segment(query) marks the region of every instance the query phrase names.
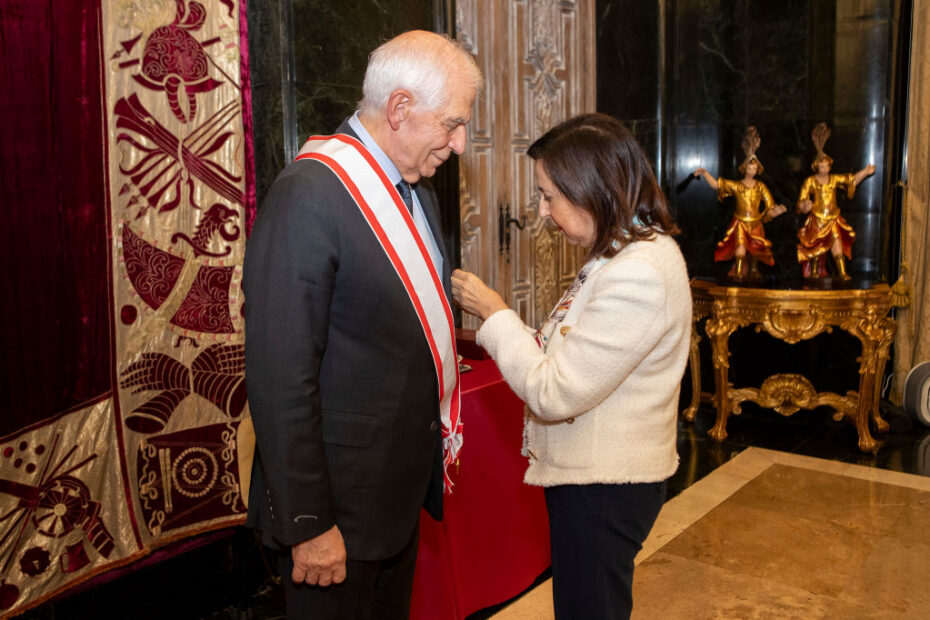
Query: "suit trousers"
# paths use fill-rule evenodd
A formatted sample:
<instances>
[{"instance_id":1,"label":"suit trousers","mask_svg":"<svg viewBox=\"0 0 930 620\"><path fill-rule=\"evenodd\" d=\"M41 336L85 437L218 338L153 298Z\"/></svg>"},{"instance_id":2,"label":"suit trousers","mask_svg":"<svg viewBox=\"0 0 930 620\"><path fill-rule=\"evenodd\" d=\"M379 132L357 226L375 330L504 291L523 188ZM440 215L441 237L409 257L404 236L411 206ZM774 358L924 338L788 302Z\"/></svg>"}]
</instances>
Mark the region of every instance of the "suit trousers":
<instances>
[{"instance_id":1,"label":"suit trousers","mask_svg":"<svg viewBox=\"0 0 930 620\"><path fill-rule=\"evenodd\" d=\"M650 483L563 485L545 488L545 498L549 514L552 561L554 611L556 620L608 620L629 618L632 611L632 589L635 558L653 525L666 497L667 481Z\"/></svg>"},{"instance_id":2,"label":"suit trousers","mask_svg":"<svg viewBox=\"0 0 930 620\"><path fill-rule=\"evenodd\" d=\"M346 578L342 583L323 587L304 584L294 584L291 578L293 560L289 549L279 553L278 563L285 592L287 620L406 620L409 616L410 605L417 555L419 529L417 525L409 542L397 555L378 561L363 561L348 559L346 565Z\"/></svg>"}]
</instances>

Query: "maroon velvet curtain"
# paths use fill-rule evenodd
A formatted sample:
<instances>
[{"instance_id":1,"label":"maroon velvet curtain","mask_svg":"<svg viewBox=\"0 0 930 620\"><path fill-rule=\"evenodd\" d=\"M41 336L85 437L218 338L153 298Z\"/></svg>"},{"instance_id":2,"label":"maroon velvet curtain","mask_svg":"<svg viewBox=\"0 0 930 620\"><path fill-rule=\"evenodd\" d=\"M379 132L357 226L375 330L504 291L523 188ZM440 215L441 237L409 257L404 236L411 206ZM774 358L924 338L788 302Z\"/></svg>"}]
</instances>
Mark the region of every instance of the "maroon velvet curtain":
<instances>
[{"instance_id":1,"label":"maroon velvet curtain","mask_svg":"<svg viewBox=\"0 0 930 620\"><path fill-rule=\"evenodd\" d=\"M3 0L0 4L0 193L3 214L0 271L0 339L3 347L0 394L0 436L107 395L111 389L107 225L99 47L99 0Z\"/></svg>"},{"instance_id":2,"label":"maroon velvet curtain","mask_svg":"<svg viewBox=\"0 0 930 620\"><path fill-rule=\"evenodd\" d=\"M173 3L102 3L98 0L1 0L0 5L0 195L4 219L0 234L0 344L0 617L23 611L88 579L120 567L174 541L241 523L245 513L243 484L251 465L251 433L244 391L240 272L244 239L241 227L254 216L254 183L245 27L245 2L177 0ZM178 88L145 80L139 61L148 48L154 67L195 66L206 72L179 92L190 108L186 117L170 106ZM127 172L148 165L145 154L155 152L159 167L148 177ZM162 423L160 427L133 425L133 416ZM200 97L200 114L195 117L194 97ZM164 184L151 193L153 177ZM107 126L123 133L108 137ZM168 38L178 46L159 47Z\"/></svg>"}]
</instances>

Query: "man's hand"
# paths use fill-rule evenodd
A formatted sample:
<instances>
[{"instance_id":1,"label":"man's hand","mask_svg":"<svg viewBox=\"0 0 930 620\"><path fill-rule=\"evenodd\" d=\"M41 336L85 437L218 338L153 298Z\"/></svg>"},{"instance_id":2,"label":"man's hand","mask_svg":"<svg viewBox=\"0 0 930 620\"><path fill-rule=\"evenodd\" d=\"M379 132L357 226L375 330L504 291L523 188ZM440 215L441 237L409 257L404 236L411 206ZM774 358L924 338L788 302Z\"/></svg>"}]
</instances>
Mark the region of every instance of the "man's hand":
<instances>
[{"instance_id":1,"label":"man's hand","mask_svg":"<svg viewBox=\"0 0 930 620\"><path fill-rule=\"evenodd\" d=\"M335 524L331 529L316 537L292 546L292 555L294 566L292 574L293 583L306 583L310 585L328 586L332 584L342 583L346 577L346 552L343 537Z\"/></svg>"}]
</instances>

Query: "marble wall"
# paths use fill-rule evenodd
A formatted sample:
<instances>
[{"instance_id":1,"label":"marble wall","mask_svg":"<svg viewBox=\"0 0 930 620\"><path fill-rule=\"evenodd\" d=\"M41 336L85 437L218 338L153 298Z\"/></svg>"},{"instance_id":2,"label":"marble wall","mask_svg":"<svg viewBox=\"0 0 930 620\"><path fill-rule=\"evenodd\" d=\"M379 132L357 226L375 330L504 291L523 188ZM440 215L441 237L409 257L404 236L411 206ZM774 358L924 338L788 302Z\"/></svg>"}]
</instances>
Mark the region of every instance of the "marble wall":
<instances>
[{"instance_id":1,"label":"marble wall","mask_svg":"<svg viewBox=\"0 0 930 620\"><path fill-rule=\"evenodd\" d=\"M331 132L345 118L353 113L362 95L361 85L370 52L381 43L402 32L413 29L433 29L433 0L360 0L352 2L333 2L329 0L292 0L293 7L296 99L298 140L301 144L308 135Z\"/></svg>"},{"instance_id":2,"label":"marble wall","mask_svg":"<svg viewBox=\"0 0 930 620\"><path fill-rule=\"evenodd\" d=\"M761 178L790 211L766 226L774 247L776 266L765 270L776 286L795 286L799 272L795 256L795 234L801 222L793 207L815 151L809 136L814 125L825 120L833 130L825 150L835 159L834 172L856 171L872 161L879 170L861 185L854 200L844 205L844 213L858 233L849 270L863 283L888 278L897 249L887 233L894 220L889 217L901 149L895 145L899 110L901 40L909 25L909 0L597 0L597 109L627 121L654 161L658 175L676 210L683 233L680 239L693 276L721 276L727 266L713 262L713 249L728 224L730 213L705 183L689 176L700 165L719 176L738 178L737 166L743 159L740 143L747 125L756 125L763 139L758 155L766 167ZM410 28L441 29L451 10L453 0L361 0L341 4L322 0L248 0L258 200L297 147L311 133L330 131L355 108L368 53L381 41ZM436 180L440 190L454 200L457 183L452 161ZM451 205L444 214L454 234L457 219Z\"/></svg>"},{"instance_id":3,"label":"marble wall","mask_svg":"<svg viewBox=\"0 0 930 620\"><path fill-rule=\"evenodd\" d=\"M282 99L288 82L282 74L282 60L289 49L282 34L282 22L279 3L266 0L248 0L247 11L250 79L252 94L257 199L260 206L271 183L285 164Z\"/></svg>"},{"instance_id":4,"label":"marble wall","mask_svg":"<svg viewBox=\"0 0 930 620\"><path fill-rule=\"evenodd\" d=\"M353 114L362 95L361 86L369 53L383 42L404 31L418 29L447 32L451 29L452 0L355 0L351 2L333 2L329 0L248 0L250 59L255 127L256 181L259 206L277 175L310 135L330 133L347 117ZM458 206L458 159L453 157L439 169L431 181L439 196L446 243L458 263L459 227Z\"/></svg>"},{"instance_id":5,"label":"marble wall","mask_svg":"<svg viewBox=\"0 0 930 620\"><path fill-rule=\"evenodd\" d=\"M861 184L854 199L843 206L845 215L858 234L849 271L863 284L888 277L886 256L892 252L883 236L883 213L890 208L895 166L900 153L895 150L896 92L901 79L896 65L902 32L909 27L909 1L895 0L598 0L598 109L628 121L650 154L655 156L660 179L677 211L683 234L680 240L693 276L722 276L728 265L713 263L713 250L729 222L731 209L717 203L714 192L703 182L691 178L690 173L700 165L716 176L740 178L737 167L744 157L740 146L747 125L757 126L762 140L758 155L766 168L762 177L777 201L789 207L789 212L767 225L767 234L774 244L776 266L766 271L775 286L797 286L799 271L795 256L796 232L802 221L793 208L815 152L810 136L813 126L824 120L833 130L825 151L835 159L833 172L854 172L873 162L879 171Z\"/></svg>"},{"instance_id":6,"label":"marble wall","mask_svg":"<svg viewBox=\"0 0 930 620\"><path fill-rule=\"evenodd\" d=\"M350 2L333 2L329 0L248 0L250 62L255 123L257 184L259 203L288 158L310 134L331 133L345 118L353 113L361 96L361 86L369 53L381 43L401 32L412 29L435 30L442 25L449 2L441 0L357 0Z\"/></svg>"},{"instance_id":7,"label":"marble wall","mask_svg":"<svg viewBox=\"0 0 930 620\"><path fill-rule=\"evenodd\" d=\"M596 4L597 20L596 64L597 86L597 111L611 114L624 121L641 143L650 159L658 166L662 164L660 135L661 129L663 92L665 87L664 60L664 9L662 0L645 2L634 0L598 0ZM657 168L656 173L661 177L661 170Z\"/></svg>"},{"instance_id":8,"label":"marble wall","mask_svg":"<svg viewBox=\"0 0 930 620\"><path fill-rule=\"evenodd\" d=\"M729 264L713 262L713 251L730 221L733 205L717 203L715 192L690 174L700 165L716 176L740 178L737 168L744 158L740 145L747 125L757 126L762 142L757 154L766 168L761 178L789 211L765 226L774 245L775 267L762 267L768 285L781 288L801 286L795 235L803 220L794 210L802 182L812 173L810 163L815 153L810 131L818 122L826 121L833 131L825 151L834 158L834 172L854 172L873 162L879 170L860 185L853 200L843 203L843 212L858 234L849 268L859 286L896 277L897 238L894 229L897 196L893 188L901 168L905 73L911 2L903 0L598 0L597 75L598 109L626 121L655 161L657 174L674 208L683 232L679 239L692 277L723 277ZM839 331L791 346L750 330L738 330L729 341L734 363L730 375L736 386L757 385L772 372L801 372L821 389L842 393L857 386L856 359L862 349L856 339ZM712 389L712 373L704 372L705 389ZM709 351L704 351L703 368L711 369Z\"/></svg>"}]
</instances>

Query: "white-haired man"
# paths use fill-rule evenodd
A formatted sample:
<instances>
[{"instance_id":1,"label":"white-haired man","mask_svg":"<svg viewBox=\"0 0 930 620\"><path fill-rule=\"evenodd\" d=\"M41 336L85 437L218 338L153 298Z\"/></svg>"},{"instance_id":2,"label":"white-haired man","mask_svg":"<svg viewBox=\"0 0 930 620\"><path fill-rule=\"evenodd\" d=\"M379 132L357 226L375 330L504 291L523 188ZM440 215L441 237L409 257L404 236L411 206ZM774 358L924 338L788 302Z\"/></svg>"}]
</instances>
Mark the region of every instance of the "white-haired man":
<instances>
[{"instance_id":1,"label":"white-haired man","mask_svg":"<svg viewBox=\"0 0 930 620\"><path fill-rule=\"evenodd\" d=\"M246 298L246 378L257 441L249 503L249 524L263 530L263 542L279 550L289 618L405 618L408 614L416 558L419 510L424 506L434 518L441 519L444 473L461 443L454 336L450 304L450 258L444 246L435 196L422 182L454 152L461 154L481 75L471 56L447 36L416 30L395 37L371 53L358 112L341 125L334 136L311 136L296 159L279 175L262 206L247 246L243 282Z\"/></svg>"}]
</instances>

